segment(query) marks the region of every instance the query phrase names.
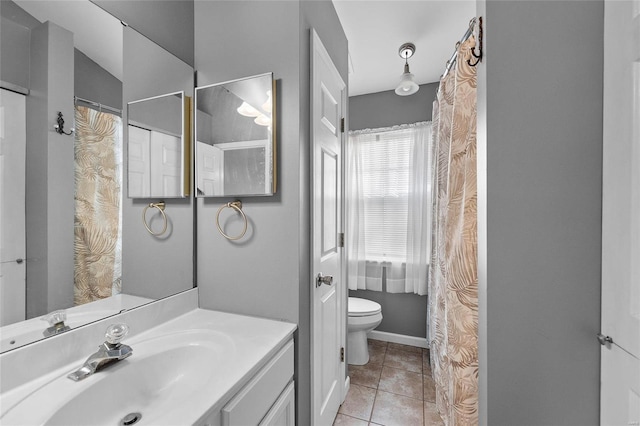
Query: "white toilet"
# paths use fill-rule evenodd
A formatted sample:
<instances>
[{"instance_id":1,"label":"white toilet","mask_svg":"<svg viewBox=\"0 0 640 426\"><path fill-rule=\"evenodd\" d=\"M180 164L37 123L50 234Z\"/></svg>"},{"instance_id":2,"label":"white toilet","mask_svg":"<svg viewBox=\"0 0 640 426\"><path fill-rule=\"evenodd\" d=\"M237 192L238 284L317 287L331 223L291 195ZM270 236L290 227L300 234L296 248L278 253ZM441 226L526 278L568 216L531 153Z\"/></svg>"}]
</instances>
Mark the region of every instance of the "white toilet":
<instances>
[{"instance_id":1,"label":"white toilet","mask_svg":"<svg viewBox=\"0 0 640 426\"><path fill-rule=\"evenodd\" d=\"M381 305L373 301L365 299L353 297L348 297L348 316L347 327L348 331L347 344L347 360L348 364L363 365L369 361L369 356L367 338L367 333L372 330L382 322Z\"/></svg>"}]
</instances>

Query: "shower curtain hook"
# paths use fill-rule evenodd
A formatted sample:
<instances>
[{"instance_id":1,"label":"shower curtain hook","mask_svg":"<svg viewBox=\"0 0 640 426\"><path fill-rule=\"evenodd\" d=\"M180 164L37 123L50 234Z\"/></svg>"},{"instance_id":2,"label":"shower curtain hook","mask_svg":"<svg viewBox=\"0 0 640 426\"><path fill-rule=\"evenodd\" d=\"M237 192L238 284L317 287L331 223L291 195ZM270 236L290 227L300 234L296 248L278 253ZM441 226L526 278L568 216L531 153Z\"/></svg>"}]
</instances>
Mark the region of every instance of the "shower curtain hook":
<instances>
[{"instance_id":1,"label":"shower curtain hook","mask_svg":"<svg viewBox=\"0 0 640 426\"><path fill-rule=\"evenodd\" d=\"M482 17L478 17L477 26L478 24L478 38L479 52L477 55L475 52L475 46L471 51L472 56L477 59L473 64L469 58L467 61L468 65L475 67L482 60L483 56L483 46L482 48L483 40L483 32Z\"/></svg>"}]
</instances>

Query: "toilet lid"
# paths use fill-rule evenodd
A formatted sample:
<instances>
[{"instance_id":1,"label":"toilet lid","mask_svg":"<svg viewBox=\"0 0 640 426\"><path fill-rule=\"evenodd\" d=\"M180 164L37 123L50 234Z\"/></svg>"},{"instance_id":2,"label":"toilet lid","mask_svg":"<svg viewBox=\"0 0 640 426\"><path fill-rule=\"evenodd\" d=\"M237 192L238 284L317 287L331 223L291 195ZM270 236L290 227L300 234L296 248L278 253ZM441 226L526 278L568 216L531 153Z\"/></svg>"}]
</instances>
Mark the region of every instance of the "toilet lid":
<instances>
[{"instance_id":1,"label":"toilet lid","mask_svg":"<svg viewBox=\"0 0 640 426\"><path fill-rule=\"evenodd\" d=\"M348 316L363 316L374 315L381 312L381 305L373 301L365 299L353 297L348 297Z\"/></svg>"}]
</instances>

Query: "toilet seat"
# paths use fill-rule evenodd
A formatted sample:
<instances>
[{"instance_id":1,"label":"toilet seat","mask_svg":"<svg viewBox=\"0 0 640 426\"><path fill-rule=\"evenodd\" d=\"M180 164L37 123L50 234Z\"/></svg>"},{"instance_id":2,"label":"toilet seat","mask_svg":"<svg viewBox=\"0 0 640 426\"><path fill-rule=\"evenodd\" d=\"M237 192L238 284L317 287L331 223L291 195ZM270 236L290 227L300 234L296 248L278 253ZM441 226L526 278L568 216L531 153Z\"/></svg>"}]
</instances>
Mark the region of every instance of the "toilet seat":
<instances>
[{"instance_id":1,"label":"toilet seat","mask_svg":"<svg viewBox=\"0 0 640 426\"><path fill-rule=\"evenodd\" d=\"M381 312L381 305L373 301L365 299L353 297L348 297L348 316L353 317L357 317L370 316L378 314Z\"/></svg>"}]
</instances>

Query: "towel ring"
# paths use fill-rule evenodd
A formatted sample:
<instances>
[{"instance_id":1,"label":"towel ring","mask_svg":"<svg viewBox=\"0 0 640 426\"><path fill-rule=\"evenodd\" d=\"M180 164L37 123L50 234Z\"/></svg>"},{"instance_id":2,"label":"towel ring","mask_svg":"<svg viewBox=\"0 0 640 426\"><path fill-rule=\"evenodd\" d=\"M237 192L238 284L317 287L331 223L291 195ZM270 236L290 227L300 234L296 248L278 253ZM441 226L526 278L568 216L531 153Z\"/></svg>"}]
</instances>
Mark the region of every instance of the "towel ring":
<instances>
[{"instance_id":1,"label":"towel ring","mask_svg":"<svg viewBox=\"0 0 640 426\"><path fill-rule=\"evenodd\" d=\"M217 228L221 235L223 235L226 239L231 240L237 240L243 237L247 230L248 225L248 221L246 216L242 209L242 202L238 200L227 203L221 206L218 210L216 217L216 222ZM231 208L235 210L241 214L243 218L244 222L244 227L242 231L238 236L232 237L226 234L222 229L220 225L219 218L221 211L226 208Z\"/></svg>"},{"instance_id":2,"label":"towel ring","mask_svg":"<svg viewBox=\"0 0 640 426\"><path fill-rule=\"evenodd\" d=\"M157 203L150 203L143 209L142 215L143 223L146 229L151 235L158 236L162 235L166 232L168 224L167 217L164 211L165 207L165 201L161 201ZM149 208L154 208L158 210L161 214L163 218L164 224L162 230L159 232L153 232L147 222L146 217L146 213Z\"/></svg>"}]
</instances>

